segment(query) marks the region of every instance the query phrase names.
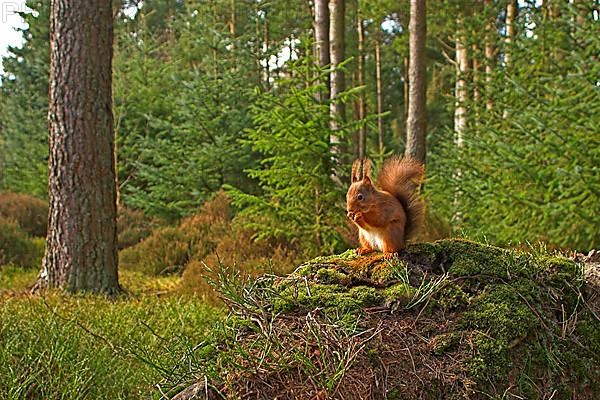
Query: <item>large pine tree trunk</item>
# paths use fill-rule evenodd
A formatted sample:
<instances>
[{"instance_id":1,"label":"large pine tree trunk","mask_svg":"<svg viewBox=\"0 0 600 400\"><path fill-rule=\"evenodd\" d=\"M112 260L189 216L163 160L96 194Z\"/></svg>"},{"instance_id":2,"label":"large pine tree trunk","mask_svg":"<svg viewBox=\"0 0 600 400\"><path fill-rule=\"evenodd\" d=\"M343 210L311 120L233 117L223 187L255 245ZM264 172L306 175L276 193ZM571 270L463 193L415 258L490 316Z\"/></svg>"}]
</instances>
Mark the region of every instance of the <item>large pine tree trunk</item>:
<instances>
[{"instance_id":1,"label":"large pine tree trunk","mask_svg":"<svg viewBox=\"0 0 600 400\"><path fill-rule=\"evenodd\" d=\"M118 292L116 227L116 192L112 103L112 61L113 27L111 1L93 0L83 1L69 0L52 0L51 5L51 63L49 117L50 135L49 188L50 208L46 252L37 288L52 287L72 291L90 291L111 294Z\"/></svg>"},{"instance_id":2,"label":"large pine tree trunk","mask_svg":"<svg viewBox=\"0 0 600 400\"><path fill-rule=\"evenodd\" d=\"M425 53L426 27L426 0L411 0L409 31L410 36L409 41L409 87L407 131L406 156L411 157L425 164L426 152L426 76Z\"/></svg>"},{"instance_id":3,"label":"large pine tree trunk","mask_svg":"<svg viewBox=\"0 0 600 400\"><path fill-rule=\"evenodd\" d=\"M345 55L345 0L330 0L329 4L330 18L330 28L329 32L330 46L330 57L331 65L333 69L330 75L330 92L331 104L330 108L331 112L331 128L332 132L330 138L333 153L336 154L340 153L340 138L336 132L340 128L338 122L345 120L345 107L339 100L339 94L345 90L345 80L343 71L337 67L343 62Z\"/></svg>"}]
</instances>

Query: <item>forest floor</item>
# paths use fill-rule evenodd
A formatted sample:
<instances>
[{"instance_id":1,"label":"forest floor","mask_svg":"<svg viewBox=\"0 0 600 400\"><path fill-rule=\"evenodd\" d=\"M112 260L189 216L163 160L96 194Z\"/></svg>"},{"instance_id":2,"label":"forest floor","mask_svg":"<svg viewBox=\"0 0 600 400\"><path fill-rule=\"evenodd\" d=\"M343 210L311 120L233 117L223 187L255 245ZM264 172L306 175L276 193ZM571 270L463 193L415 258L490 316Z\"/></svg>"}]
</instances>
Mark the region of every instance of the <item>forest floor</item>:
<instances>
[{"instance_id":1,"label":"forest floor","mask_svg":"<svg viewBox=\"0 0 600 400\"><path fill-rule=\"evenodd\" d=\"M285 277L264 276L241 285L232 280L222 280L221 291L232 311L224 323L198 351L202 353L197 369L199 379L182 391L184 381L172 382L172 393L180 392L176 400L216 398L291 399L594 399L600 398L600 288L595 278L599 266L532 249L525 251L508 250L463 240L445 240L408 246L397 259L389 261L377 254L360 257L353 251L309 261Z\"/></svg>"},{"instance_id":2,"label":"forest floor","mask_svg":"<svg viewBox=\"0 0 600 400\"><path fill-rule=\"evenodd\" d=\"M411 245L391 262L377 254L360 257L351 250L339 255L319 257L302 264L291 274L280 276L266 274L253 279L225 269L213 271L227 308L208 305L210 300L178 290L182 282L178 274L159 277L122 269L119 279L129 295L114 299L88 295L68 296L51 290L40 296L30 296L27 289L36 279L37 270L0 266L0 399L89 399L174 398L339 399L459 399L518 398L597 399L600 394L600 303L599 266L537 251L513 251L462 240L447 240Z\"/></svg>"},{"instance_id":3,"label":"forest floor","mask_svg":"<svg viewBox=\"0 0 600 400\"><path fill-rule=\"evenodd\" d=\"M206 334L224 314L224 309L207 305L202 298L195 296L183 296L175 293L180 277L153 277L132 271L120 271L120 280L129 295L112 300L100 296L84 295L69 296L55 292L48 292L41 296L30 296L27 289L35 281L37 270L3 266L0 269L0 398L5 400L22 399L124 399L161 397L157 384L173 375L186 376L186 366L181 366L181 358L189 359L188 354L205 339Z\"/></svg>"}]
</instances>

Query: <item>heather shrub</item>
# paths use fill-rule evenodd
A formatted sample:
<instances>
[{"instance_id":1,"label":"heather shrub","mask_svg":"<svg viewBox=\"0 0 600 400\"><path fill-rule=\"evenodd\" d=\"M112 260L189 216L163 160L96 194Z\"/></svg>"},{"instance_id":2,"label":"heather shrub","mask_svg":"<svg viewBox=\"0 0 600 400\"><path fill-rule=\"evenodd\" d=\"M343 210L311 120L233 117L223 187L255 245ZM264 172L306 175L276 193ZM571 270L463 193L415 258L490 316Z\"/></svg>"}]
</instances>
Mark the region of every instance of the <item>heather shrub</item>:
<instances>
[{"instance_id":1,"label":"heather shrub","mask_svg":"<svg viewBox=\"0 0 600 400\"><path fill-rule=\"evenodd\" d=\"M182 273L181 290L185 292L213 296L212 290L204 280L207 270L216 270L222 265L232 266L234 270L253 275L270 270L280 273L288 272L299 256L299 251L283 242L254 241L252 232L232 222L230 202L226 194L219 192L214 199L204 204L198 213L185 219L176 227L165 227L155 230L151 235L135 246L123 250L120 254L120 268L156 275L171 273Z\"/></svg>"},{"instance_id":2,"label":"heather shrub","mask_svg":"<svg viewBox=\"0 0 600 400\"><path fill-rule=\"evenodd\" d=\"M189 256L190 244L185 232L176 227L165 227L157 230L151 235L137 245L122 250L119 255L119 266L124 269L138 271L154 275L158 275L181 271L188 260Z\"/></svg>"},{"instance_id":3,"label":"heather shrub","mask_svg":"<svg viewBox=\"0 0 600 400\"><path fill-rule=\"evenodd\" d=\"M23 267L38 267L41 263L44 251L44 239L40 238L32 238L16 223L0 217L0 265L12 264Z\"/></svg>"},{"instance_id":4,"label":"heather shrub","mask_svg":"<svg viewBox=\"0 0 600 400\"><path fill-rule=\"evenodd\" d=\"M229 224L230 233L221 237L214 244L213 250L205 255L195 253L183 271L179 289L182 293L198 295L204 297L211 305L216 303L217 296L208 280L217 278L215 272L230 274L238 273L243 276L257 276L266 272L281 275L289 273L298 262L301 257L300 252L290 246L283 243L274 243L262 242L253 240L251 232Z\"/></svg>"},{"instance_id":5,"label":"heather shrub","mask_svg":"<svg viewBox=\"0 0 600 400\"><path fill-rule=\"evenodd\" d=\"M31 236L42 237L46 236L48 212L48 206L47 202L29 195L9 192L0 192L0 217L13 221L26 233Z\"/></svg>"},{"instance_id":6,"label":"heather shrub","mask_svg":"<svg viewBox=\"0 0 600 400\"><path fill-rule=\"evenodd\" d=\"M118 244L119 250L136 245L151 234L153 229L161 223L155 218L148 217L142 210L128 208L119 206L117 220Z\"/></svg>"}]
</instances>

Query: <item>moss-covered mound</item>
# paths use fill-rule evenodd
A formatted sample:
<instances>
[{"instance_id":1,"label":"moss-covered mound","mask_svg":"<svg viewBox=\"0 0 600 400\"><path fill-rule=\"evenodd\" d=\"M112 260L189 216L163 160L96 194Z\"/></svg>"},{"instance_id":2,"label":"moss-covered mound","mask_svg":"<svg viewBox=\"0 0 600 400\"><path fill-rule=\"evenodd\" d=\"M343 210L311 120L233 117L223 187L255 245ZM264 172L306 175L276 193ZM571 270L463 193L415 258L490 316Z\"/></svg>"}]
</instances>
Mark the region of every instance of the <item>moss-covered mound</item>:
<instances>
[{"instance_id":1,"label":"moss-covered mound","mask_svg":"<svg viewBox=\"0 0 600 400\"><path fill-rule=\"evenodd\" d=\"M379 253L361 258L351 251L335 256L317 258L301 266L287 278L268 276L240 285L225 279L221 288L232 312L210 341L197 347L169 393L180 392L176 398L330 399L463 399L516 398L539 399L600 399L600 316L597 287L585 286L584 266L562 257L511 251L462 240L446 240L409 246L395 261L385 261ZM199 382L182 391L192 376Z\"/></svg>"}]
</instances>

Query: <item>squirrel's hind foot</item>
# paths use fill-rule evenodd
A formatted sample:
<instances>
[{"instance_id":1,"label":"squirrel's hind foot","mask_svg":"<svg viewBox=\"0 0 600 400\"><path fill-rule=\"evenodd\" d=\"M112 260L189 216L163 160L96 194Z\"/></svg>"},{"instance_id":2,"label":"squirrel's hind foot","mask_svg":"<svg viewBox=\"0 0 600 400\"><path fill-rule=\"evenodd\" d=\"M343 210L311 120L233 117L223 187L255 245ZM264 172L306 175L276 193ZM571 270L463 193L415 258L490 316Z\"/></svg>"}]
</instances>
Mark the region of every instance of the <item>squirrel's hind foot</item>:
<instances>
[{"instance_id":1,"label":"squirrel's hind foot","mask_svg":"<svg viewBox=\"0 0 600 400\"><path fill-rule=\"evenodd\" d=\"M384 256L383 256L385 260L391 260L399 257L397 252L384 252Z\"/></svg>"}]
</instances>

